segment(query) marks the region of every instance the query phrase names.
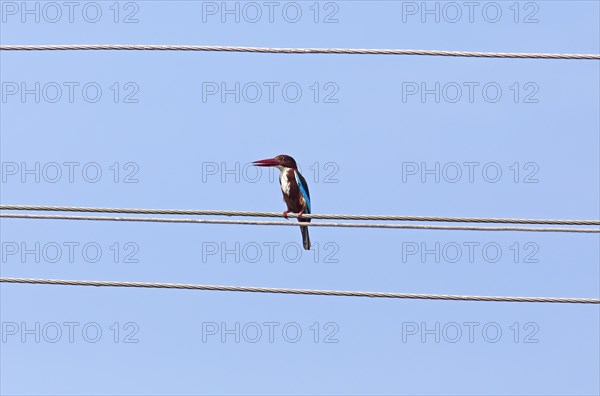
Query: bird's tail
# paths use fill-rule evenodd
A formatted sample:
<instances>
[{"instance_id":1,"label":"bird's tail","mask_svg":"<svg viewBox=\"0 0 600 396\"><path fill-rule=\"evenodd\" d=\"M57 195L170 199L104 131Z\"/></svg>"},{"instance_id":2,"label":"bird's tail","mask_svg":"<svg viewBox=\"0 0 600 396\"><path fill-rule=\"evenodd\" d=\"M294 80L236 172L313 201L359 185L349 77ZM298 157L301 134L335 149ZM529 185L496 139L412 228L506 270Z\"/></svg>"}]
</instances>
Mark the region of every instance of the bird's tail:
<instances>
[{"instance_id":1,"label":"bird's tail","mask_svg":"<svg viewBox=\"0 0 600 396\"><path fill-rule=\"evenodd\" d=\"M308 227L304 226L300 226L301 230L303 243L303 246L305 250L310 250L311 243L310 240L309 234Z\"/></svg>"}]
</instances>

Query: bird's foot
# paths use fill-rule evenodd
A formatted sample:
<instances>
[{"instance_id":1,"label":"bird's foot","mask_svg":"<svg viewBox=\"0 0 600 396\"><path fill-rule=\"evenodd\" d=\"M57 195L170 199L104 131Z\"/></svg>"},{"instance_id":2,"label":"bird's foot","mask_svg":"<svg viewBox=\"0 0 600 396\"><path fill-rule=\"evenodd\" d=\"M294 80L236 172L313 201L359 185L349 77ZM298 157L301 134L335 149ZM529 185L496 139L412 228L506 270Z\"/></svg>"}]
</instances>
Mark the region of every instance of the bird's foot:
<instances>
[{"instance_id":1,"label":"bird's foot","mask_svg":"<svg viewBox=\"0 0 600 396\"><path fill-rule=\"evenodd\" d=\"M289 211L284 211L283 214L284 218L287 219L288 219L288 215Z\"/></svg>"},{"instance_id":2,"label":"bird's foot","mask_svg":"<svg viewBox=\"0 0 600 396\"><path fill-rule=\"evenodd\" d=\"M300 211L297 215L298 220L302 219L301 218L304 213L304 209Z\"/></svg>"}]
</instances>

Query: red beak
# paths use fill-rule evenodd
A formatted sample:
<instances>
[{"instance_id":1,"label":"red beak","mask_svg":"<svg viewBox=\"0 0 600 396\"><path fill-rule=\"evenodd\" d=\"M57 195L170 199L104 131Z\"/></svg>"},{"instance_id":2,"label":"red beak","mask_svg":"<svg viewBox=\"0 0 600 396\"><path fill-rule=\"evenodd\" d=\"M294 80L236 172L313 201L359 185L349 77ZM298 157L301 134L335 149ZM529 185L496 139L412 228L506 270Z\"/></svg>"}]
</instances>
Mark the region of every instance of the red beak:
<instances>
[{"instance_id":1,"label":"red beak","mask_svg":"<svg viewBox=\"0 0 600 396\"><path fill-rule=\"evenodd\" d=\"M280 164L279 163L275 158L270 158L272 159L266 159L255 161L254 160L253 165L257 166L266 167L276 166Z\"/></svg>"}]
</instances>

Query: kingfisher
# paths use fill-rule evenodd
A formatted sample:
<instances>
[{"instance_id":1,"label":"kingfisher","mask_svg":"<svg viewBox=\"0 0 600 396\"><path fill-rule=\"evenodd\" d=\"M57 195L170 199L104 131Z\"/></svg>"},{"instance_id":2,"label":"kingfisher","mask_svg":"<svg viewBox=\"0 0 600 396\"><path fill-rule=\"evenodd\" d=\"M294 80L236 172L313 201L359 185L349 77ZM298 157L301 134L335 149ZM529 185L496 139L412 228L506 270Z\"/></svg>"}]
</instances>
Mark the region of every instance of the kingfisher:
<instances>
[{"instance_id":1,"label":"kingfisher","mask_svg":"<svg viewBox=\"0 0 600 396\"><path fill-rule=\"evenodd\" d=\"M296 162L291 156L285 155L279 155L273 158L255 161L252 163L256 166L267 167L276 167L280 172L279 180L284 201L287 206L287 210L282 213L287 220L289 212L297 213L298 222L310 222L310 219L302 218L302 214L311 214L311 206L309 189L306 181L298 170ZM300 226L304 249L310 250L310 240L307 226Z\"/></svg>"}]
</instances>

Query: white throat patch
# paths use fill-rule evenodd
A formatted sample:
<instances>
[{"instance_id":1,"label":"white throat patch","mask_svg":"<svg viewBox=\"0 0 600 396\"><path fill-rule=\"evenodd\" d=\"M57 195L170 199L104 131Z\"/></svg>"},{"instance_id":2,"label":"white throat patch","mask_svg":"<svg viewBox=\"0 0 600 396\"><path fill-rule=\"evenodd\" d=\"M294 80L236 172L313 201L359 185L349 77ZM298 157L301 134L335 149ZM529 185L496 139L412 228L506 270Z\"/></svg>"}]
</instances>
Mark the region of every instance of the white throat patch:
<instances>
[{"instance_id":1,"label":"white throat patch","mask_svg":"<svg viewBox=\"0 0 600 396\"><path fill-rule=\"evenodd\" d=\"M291 195L290 194L290 187L291 189L290 181L288 175L288 171L292 168L288 168L279 166L277 167L280 171L280 179L281 189L283 193L287 196Z\"/></svg>"}]
</instances>

